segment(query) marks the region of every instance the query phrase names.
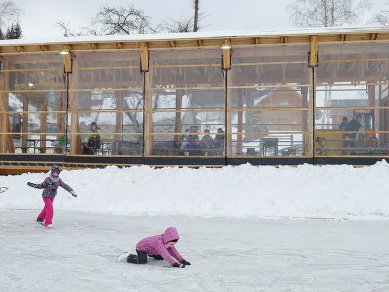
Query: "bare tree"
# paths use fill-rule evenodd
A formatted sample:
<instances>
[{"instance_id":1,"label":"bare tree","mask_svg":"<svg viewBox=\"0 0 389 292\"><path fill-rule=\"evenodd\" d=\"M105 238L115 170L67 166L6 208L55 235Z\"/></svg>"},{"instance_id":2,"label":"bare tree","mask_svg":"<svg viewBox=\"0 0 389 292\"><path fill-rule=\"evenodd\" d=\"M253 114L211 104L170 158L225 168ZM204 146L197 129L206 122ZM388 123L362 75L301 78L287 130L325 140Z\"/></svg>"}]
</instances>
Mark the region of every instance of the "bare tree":
<instances>
[{"instance_id":1,"label":"bare tree","mask_svg":"<svg viewBox=\"0 0 389 292\"><path fill-rule=\"evenodd\" d=\"M193 19L192 17L190 18L180 18L180 20L175 20L168 18L170 19L164 20L162 24L158 26L157 30L160 31L164 31L172 33L179 33L190 32L194 31L193 28Z\"/></svg>"},{"instance_id":2,"label":"bare tree","mask_svg":"<svg viewBox=\"0 0 389 292\"><path fill-rule=\"evenodd\" d=\"M325 27L334 26L338 26L354 24L358 22L365 11L371 8L370 0L296 0L286 8L290 16L290 18L293 23L298 26L321 26Z\"/></svg>"},{"instance_id":3,"label":"bare tree","mask_svg":"<svg viewBox=\"0 0 389 292\"><path fill-rule=\"evenodd\" d=\"M63 36L65 37L76 36L80 36L85 35L82 30L82 28L81 27L79 32L74 32L74 30L70 27L70 23L65 23L64 21L60 20L53 24L59 29L63 31Z\"/></svg>"},{"instance_id":4,"label":"bare tree","mask_svg":"<svg viewBox=\"0 0 389 292\"><path fill-rule=\"evenodd\" d=\"M70 36L93 35L109 35L118 34L122 35L131 34L135 34L154 33L155 31L150 21L150 17L145 14L143 10L136 9L133 5L126 7L116 7L105 5L100 10L92 20L91 18L90 25L83 27L79 27L77 32L70 28L70 25L61 20L56 22L55 26L61 30L62 30L65 37Z\"/></svg>"},{"instance_id":5,"label":"bare tree","mask_svg":"<svg viewBox=\"0 0 389 292\"><path fill-rule=\"evenodd\" d=\"M373 17L373 23L385 25L388 25L389 23L389 10L387 9L383 10L382 10ZM386 5L389 5L389 2L387 2Z\"/></svg>"},{"instance_id":6,"label":"bare tree","mask_svg":"<svg viewBox=\"0 0 389 292\"><path fill-rule=\"evenodd\" d=\"M195 13L194 12L194 17L193 21L194 19L193 31L196 32L198 31L199 27L199 0L193 0L194 11Z\"/></svg>"},{"instance_id":7,"label":"bare tree","mask_svg":"<svg viewBox=\"0 0 389 292\"><path fill-rule=\"evenodd\" d=\"M4 28L4 26L8 24L13 22L17 22L20 14L21 13L21 9L20 9L15 5L13 1L8 1L0 0L0 28Z\"/></svg>"},{"instance_id":8,"label":"bare tree","mask_svg":"<svg viewBox=\"0 0 389 292\"><path fill-rule=\"evenodd\" d=\"M136 9L133 5L126 7L115 7L106 5L102 7L95 17L91 22L92 26L91 33L94 34L108 35L117 34L141 34L155 32L150 22L150 17L145 14L143 10Z\"/></svg>"}]
</instances>

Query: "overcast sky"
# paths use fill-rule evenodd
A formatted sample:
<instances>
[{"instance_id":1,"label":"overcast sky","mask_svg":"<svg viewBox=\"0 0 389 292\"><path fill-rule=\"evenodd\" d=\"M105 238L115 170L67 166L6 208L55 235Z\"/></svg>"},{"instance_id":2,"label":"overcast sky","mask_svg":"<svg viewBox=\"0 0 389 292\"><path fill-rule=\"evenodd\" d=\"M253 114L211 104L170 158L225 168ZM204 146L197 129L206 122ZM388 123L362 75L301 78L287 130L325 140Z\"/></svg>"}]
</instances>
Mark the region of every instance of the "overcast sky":
<instances>
[{"instance_id":1,"label":"overcast sky","mask_svg":"<svg viewBox=\"0 0 389 292\"><path fill-rule=\"evenodd\" d=\"M24 11L20 18L24 38L41 38L62 36L62 32L53 25L57 20L63 20L76 29L80 26L86 26L91 18L98 12L100 7L106 3L117 6L126 6L129 4L133 4L135 8L144 10L151 18L154 25L161 23L166 18L178 19L181 17L188 17L192 15L193 11L190 0L133 0L131 1L121 0L14 0L17 6L23 9ZM293 27L290 23L286 10L286 6L294 0L200 0L200 9L206 16L202 23L208 25L201 30L207 31L258 30L280 30ZM366 19L371 18L371 14L381 9L389 9L389 6L384 5L388 0L371 0L373 7L371 11L366 15Z\"/></svg>"}]
</instances>

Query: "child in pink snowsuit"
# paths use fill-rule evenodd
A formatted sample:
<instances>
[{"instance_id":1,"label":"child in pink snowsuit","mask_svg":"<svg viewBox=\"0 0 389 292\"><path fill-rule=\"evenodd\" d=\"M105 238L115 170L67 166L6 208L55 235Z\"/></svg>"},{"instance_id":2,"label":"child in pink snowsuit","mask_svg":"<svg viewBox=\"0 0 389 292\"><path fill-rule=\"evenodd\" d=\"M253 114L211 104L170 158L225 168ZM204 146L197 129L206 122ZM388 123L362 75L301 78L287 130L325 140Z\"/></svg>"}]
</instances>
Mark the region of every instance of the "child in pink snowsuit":
<instances>
[{"instance_id":1,"label":"child in pink snowsuit","mask_svg":"<svg viewBox=\"0 0 389 292\"><path fill-rule=\"evenodd\" d=\"M152 257L157 260L161 260L165 259L171 266L179 268L183 268L187 265L191 265L191 263L185 260L179 253L175 247L175 245L179 239L177 231L175 227L168 227L163 234L149 237L143 239L137 243L136 247L137 255L130 254L127 258L127 263L142 264L147 264L147 256Z\"/></svg>"},{"instance_id":2,"label":"child in pink snowsuit","mask_svg":"<svg viewBox=\"0 0 389 292\"><path fill-rule=\"evenodd\" d=\"M53 202L55 197L57 193L57 188L60 186L69 192L75 197L77 196L73 189L62 181L59 177L61 170L58 166L54 165L51 170L50 176L46 178L44 182L40 184L34 184L30 182L27 183L28 186L39 189L44 189L42 195L43 200L45 204L44 208L38 216L36 220L37 222L42 224L46 227L52 227L53 209Z\"/></svg>"}]
</instances>

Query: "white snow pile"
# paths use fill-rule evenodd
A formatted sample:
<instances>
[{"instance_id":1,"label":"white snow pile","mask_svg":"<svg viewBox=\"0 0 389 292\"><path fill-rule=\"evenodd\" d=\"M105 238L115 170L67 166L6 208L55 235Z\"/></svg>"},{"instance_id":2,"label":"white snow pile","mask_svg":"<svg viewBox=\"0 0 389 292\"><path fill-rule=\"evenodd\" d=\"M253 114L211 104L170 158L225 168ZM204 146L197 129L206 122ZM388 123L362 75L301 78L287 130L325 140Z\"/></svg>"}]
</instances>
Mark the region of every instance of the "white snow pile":
<instances>
[{"instance_id":1,"label":"white snow pile","mask_svg":"<svg viewBox=\"0 0 389 292\"><path fill-rule=\"evenodd\" d=\"M104 169L92 169L65 171L61 172L61 178L75 190L79 197L74 198L60 187L54 206L55 210L77 211L95 213L135 215L176 215L212 217L259 218L279 218L283 217L294 218L324 218L370 220L389 220L389 164L382 160L371 167L354 168L348 165L325 166L302 165L297 167L285 166L276 167L270 166L255 166L247 165L219 168L202 168L198 169L171 167L156 169L146 166L126 168L108 167ZM28 187L27 182L41 183L47 175L43 173L31 173L15 176L0 176L0 186L7 186L10 190L0 195L0 209L42 209L41 190Z\"/></svg>"}]
</instances>

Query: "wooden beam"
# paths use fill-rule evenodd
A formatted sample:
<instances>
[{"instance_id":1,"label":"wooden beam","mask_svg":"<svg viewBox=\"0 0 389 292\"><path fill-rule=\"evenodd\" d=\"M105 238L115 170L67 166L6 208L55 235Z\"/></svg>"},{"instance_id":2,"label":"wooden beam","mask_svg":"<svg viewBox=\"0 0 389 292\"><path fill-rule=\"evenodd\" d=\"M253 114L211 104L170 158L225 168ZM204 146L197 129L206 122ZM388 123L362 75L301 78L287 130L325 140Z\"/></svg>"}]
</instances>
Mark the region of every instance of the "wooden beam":
<instances>
[{"instance_id":1,"label":"wooden beam","mask_svg":"<svg viewBox=\"0 0 389 292\"><path fill-rule=\"evenodd\" d=\"M64 72L69 73L73 72L72 71L72 58L70 50L69 53L65 55L63 55L64 61Z\"/></svg>"},{"instance_id":2,"label":"wooden beam","mask_svg":"<svg viewBox=\"0 0 389 292\"><path fill-rule=\"evenodd\" d=\"M237 140L237 148L236 153L237 155L241 155L242 154L243 138L242 131L243 133L243 111L239 111L238 114L238 124L237 131L238 129ZM244 89L240 88L238 90L238 108L244 108Z\"/></svg>"},{"instance_id":3,"label":"wooden beam","mask_svg":"<svg viewBox=\"0 0 389 292\"><path fill-rule=\"evenodd\" d=\"M232 69L231 68L231 43L229 39L227 40L225 40L223 45L222 46L222 47L225 46L225 48L222 48L223 65L223 69L226 70Z\"/></svg>"},{"instance_id":4,"label":"wooden beam","mask_svg":"<svg viewBox=\"0 0 389 292\"><path fill-rule=\"evenodd\" d=\"M119 154L119 141L123 139L123 120L124 100L125 93L124 91L120 91L115 93L116 99L116 110L115 117L116 115L115 132L119 134L114 134L113 154L116 154L115 155Z\"/></svg>"},{"instance_id":5,"label":"wooden beam","mask_svg":"<svg viewBox=\"0 0 389 292\"><path fill-rule=\"evenodd\" d=\"M77 41L64 44L60 41L56 43L50 42L0 45L0 51L2 55L26 54L45 51L54 53L66 48L73 51L92 51L97 50L106 51L118 49L135 50L139 50L139 40L103 40L94 42L98 47L94 49L94 45L90 45L91 41ZM267 45L300 44L309 44L310 40L310 33L308 30L306 34L291 35L287 36L277 33L270 35L252 35L236 36L230 37L232 46L237 46L248 47L261 44ZM389 30L367 30L353 31L345 29L340 32L322 32L317 35L318 43L333 43L346 41L351 43L358 42L364 42L380 40L381 41L389 42ZM162 35L160 39L146 40L142 41L147 43L148 50L157 49L155 50L171 49L170 42L175 42L177 48L186 48L211 47L213 48L218 47L225 38L221 36L196 38L196 37L185 39L180 38L174 39L164 39Z\"/></svg>"},{"instance_id":6,"label":"wooden beam","mask_svg":"<svg viewBox=\"0 0 389 292\"><path fill-rule=\"evenodd\" d=\"M69 50L69 51L73 49L72 45L68 44L64 44L66 45L63 45L63 49L65 50Z\"/></svg>"},{"instance_id":7,"label":"wooden beam","mask_svg":"<svg viewBox=\"0 0 389 292\"><path fill-rule=\"evenodd\" d=\"M144 122L144 154L145 156L149 156L152 154L154 146L153 145L154 138L151 133L153 133L152 104L152 100L153 74L150 72L145 74L145 78L144 109L145 107L144 114L145 115Z\"/></svg>"},{"instance_id":8,"label":"wooden beam","mask_svg":"<svg viewBox=\"0 0 389 292\"><path fill-rule=\"evenodd\" d=\"M176 90L176 104L175 123L175 133L179 133L182 131L181 126L182 128L182 99L184 95L184 91L182 90ZM178 146L181 141L181 135L175 135L174 137L174 141Z\"/></svg>"},{"instance_id":9,"label":"wooden beam","mask_svg":"<svg viewBox=\"0 0 389 292\"><path fill-rule=\"evenodd\" d=\"M12 132L10 121L10 117L13 116L8 114L5 112L9 111L9 97L7 92L9 89L9 74L0 74L0 80L1 87L5 92L0 93L0 153L15 153L14 143L13 139L12 134L5 134L6 132L8 133ZM6 68L7 65L3 66Z\"/></svg>"},{"instance_id":10,"label":"wooden beam","mask_svg":"<svg viewBox=\"0 0 389 292\"><path fill-rule=\"evenodd\" d=\"M232 76L231 72L227 72L227 93L226 100L227 98L226 107L226 114L225 137L226 145L225 154L228 158L232 156L232 109L233 91L231 87L232 87Z\"/></svg>"},{"instance_id":11,"label":"wooden beam","mask_svg":"<svg viewBox=\"0 0 389 292\"><path fill-rule=\"evenodd\" d=\"M311 36L310 41L310 51L309 66L313 67L318 66L318 44L317 37L315 36Z\"/></svg>"},{"instance_id":12,"label":"wooden beam","mask_svg":"<svg viewBox=\"0 0 389 292\"><path fill-rule=\"evenodd\" d=\"M92 50L96 50L98 48L98 44L94 43L89 43L88 46L88 48Z\"/></svg>"},{"instance_id":13,"label":"wooden beam","mask_svg":"<svg viewBox=\"0 0 389 292\"><path fill-rule=\"evenodd\" d=\"M70 135L70 154L73 155L81 154L81 135L76 134L80 132L79 119L79 115L78 111L79 107L79 98L78 94L79 94L76 90L79 86L78 78L75 78L70 81L69 88L71 91L69 94L69 110L71 115L70 124L70 129L68 133L68 138ZM75 61L75 68L79 64ZM71 75L74 77L74 74Z\"/></svg>"},{"instance_id":14,"label":"wooden beam","mask_svg":"<svg viewBox=\"0 0 389 292\"><path fill-rule=\"evenodd\" d=\"M149 70L149 54L148 47L147 43L141 43L140 47L141 61L141 71L144 72L148 72Z\"/></svg>"},{"instance_id":15,"label":"wooden beam","mask_svg":"<svg viewBox=\"0 0 389 292\"><path fill-rule=\"evenodd\" d=\"M40 129L41 135L40 133L39 152L42 153L46 153L46 141L47 121L47 96L43 96L43 101L41 101L41 111L42 111L40 115Z\"/></svg>"},{"instance_id":16,"label":"wooden beam","mask_svg":"<svg viewBox=\"0 0 389 292\"><path fill-rule=\"evenodd\" d=\"M114 44L114 48L117 49L123 49L124 46L122 42L117 42L115 43Z\"/></svg>"},{"instance_id":17,"label":"wooden beam","mask_svg":"<svg viewBox=\"0 0 389 292\"><path fill-rule=\"evenodd\" d=\"M27 153L27 141L28 135L27 137L28 129L28 111L29 99L31 95L31 93L28 93L23 96L23 106L22 125L22 151L23 153Z\"/></svg>"}]
</instances>

